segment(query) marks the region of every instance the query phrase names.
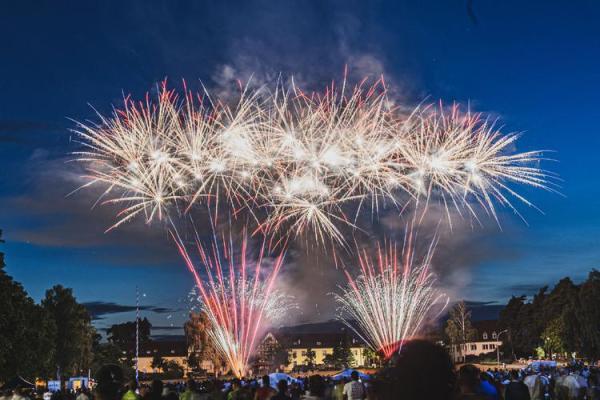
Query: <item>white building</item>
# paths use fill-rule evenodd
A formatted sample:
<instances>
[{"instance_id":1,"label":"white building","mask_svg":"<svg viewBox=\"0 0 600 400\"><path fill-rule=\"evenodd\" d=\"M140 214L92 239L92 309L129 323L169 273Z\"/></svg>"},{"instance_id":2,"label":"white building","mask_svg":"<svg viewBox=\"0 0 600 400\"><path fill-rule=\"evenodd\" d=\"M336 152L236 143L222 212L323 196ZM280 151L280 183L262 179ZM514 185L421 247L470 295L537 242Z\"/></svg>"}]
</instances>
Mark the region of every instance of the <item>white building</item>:
<instances>
[{"instance_id":1,"label":"white building","mask_svg":"<svg viewBox=\"0 0 600 400\"><path fill-rule=\"evenodd\" d=\"M474 356L479 356L487 354L496 357L497 348L502 345L502 340L500 340L499 336L502 331L497 325L498 321L494 320L485 320L472 323L477 332L476 337L472 340L462 345L452 345L450 351L454 362L462 362L465 357Z\"/></svg>"}]
</instances>

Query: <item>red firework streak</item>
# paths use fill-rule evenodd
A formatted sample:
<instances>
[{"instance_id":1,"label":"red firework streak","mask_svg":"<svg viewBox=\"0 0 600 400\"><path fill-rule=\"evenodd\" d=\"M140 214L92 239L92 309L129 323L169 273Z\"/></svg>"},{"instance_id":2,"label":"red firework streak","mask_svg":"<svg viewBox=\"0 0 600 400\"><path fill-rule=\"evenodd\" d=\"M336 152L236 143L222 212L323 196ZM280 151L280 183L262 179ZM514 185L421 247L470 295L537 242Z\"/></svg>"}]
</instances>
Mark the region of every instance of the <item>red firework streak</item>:
<instances>
[{"instance_id":1,"label":"red firework streak","mask_svg":"<svg viewBox=\"0 0 600 400\"><path fill-rule=\"evenodd\" d=\"M263 240L258 256L250 260L248 252L247 233L244 231L240 251L237 255L230 234L229 241L223 236L220 241L214 235L211 246L204 246L197 237L195 245L206 276L202 278L180 237L172 233L173 238L189 270L192 274L199 291L204 310L211 321L210 336L236 376L241 378L247 373L249 360L257 345L257 339L264 330L266 315L271 307L276 306L270 300L274 284L283 263L285 251L281 251L273 260L272 268L266 273L262 267L266 246Z\"/></svg>"}]
</instances>

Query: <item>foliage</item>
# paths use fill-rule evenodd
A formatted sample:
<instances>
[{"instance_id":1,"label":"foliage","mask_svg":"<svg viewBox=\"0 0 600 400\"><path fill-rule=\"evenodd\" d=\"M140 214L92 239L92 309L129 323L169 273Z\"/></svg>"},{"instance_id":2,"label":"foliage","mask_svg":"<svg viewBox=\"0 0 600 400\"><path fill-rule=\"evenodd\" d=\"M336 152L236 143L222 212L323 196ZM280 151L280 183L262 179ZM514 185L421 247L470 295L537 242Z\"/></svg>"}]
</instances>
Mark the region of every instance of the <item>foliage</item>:
<instances>
[{"instance_id":1,"label":"foliage","mask_svg":"<svg viewBox=\"0 0 600 400\"><path fill-rule=\"evenodd\" d=\"M183 378L184 372L183 367L176 362L171 360L168 360L163 362L162 368L163 372L162 375L163 379L179 379Z\"/></svg>"},{"instance_id":2,"label":"foliage","mask_svg":"<svg viewBox=\"0 0 600 400\"><path fill-rule=\"evenodd\" d=\"M190 313L190 318L184 325L184 330L188 345L193 351L198 359L199 360L207 360L211 361L215 369L220 369L225 365L225 361L220 353L214 345L208 333L210 326L210 322L205 312L192 313Z\"/></svg>"},{"instance_id":3,"label":"foliage","mask_svg":"<svg viewBox=\"0 0 600 400\"><path fill-rule=\"evenodd\" d=\"M159 354L154 354L154 355L151 362L151 367L154 369L162 369L164 365L165 362Z\"/></svg>"},{"instance_id":4,"label":"foliage","mask_svg":"<svg viewBox=\"0 0 600 400\"><path fill-rule=\"evenodd\" d=\"M346 333L339 342L334 346L333 351L333 364L335 368L347 368L351 366L354 362L354 357L350 347L350 339Z\"/></svg>"},{"instance_id":5,"label":"foliage","mask_svg":"<svg viewBox=\"0 0 600 400\"><path fill-rule=\"evenodd\" d=\"M114 344L119 347L122 351L126 351L128 352L135 348L136 338L136 321L130 321L123 323L112 325L107 331L107 338L109 342ZM139 319L139 344L142 346L150 342L151 324L147 318Z\"/></svg>"},{"instance_id":6,"label":"foliage","mask_svg":"<svg viewBox=\"0 0 600 400\"><path fill-rule=\"evenodd\" d=\"M363 366L370 366L373 364L379 364L380 360L378 354L370 348L366 346L363 350L363 357L365 361L365 365Z\"/></svg>"},{"instance_id":7,"label":"foliage","mask_svg":"<svg viewBox=\"0 0 600 400\"><path fill-rule=\"evenodd\" d=\"M306 361L308 367L313 368L315 364L316 354L314 350L311 349L313 348L308 348L305 353Z\"/></svg>"},{"instance_id":8,"label":"foliage","mask_svg":"<svg viewBox=\"0 0 600 400\"><path fill-rule=\"evenodd\" d=\"M85 307L77 302L71 290L60 285L56 285L47 291L45 297L41 303L43 308L54 322L56 327L55 348L53 362L59 370L62 376L67 376L86 372L92 362L92 348L96 332L91 323L91 319Z\"/></svg>"},{"instance_id":9,"label":"foliage","mask_svg":"<svg viewBox=\"0 0 600 400\"><path fill-rule=\"evenodd\" d=\"M335 362L334 355L332 354L326 354L324 357L323 361L325 365L327 368L331 368L335 367Z\"/></svg>"},{"instance_id":10,"label":"foliage","mask_svg":"<svg viewBox=\"0 0 600 400\"><path fill-rule=\"evenodd\" d=\"M449 314L449 318L446 324L445 332L451 344L457 345L460 353L462 354L462 345L473 339L476 335L476 330L472 327L471 318L471 312L468 310L464 301L460 301L454 305Z\"/></svg>"},{"instance_id":11,"label":"foliage","mask_svg":"<svg viewBox=\"0 0 600 400\"><path fill-rule=\"evenodd\" d=\"M507 341L503 346L503 351L508 351L515 357L526 357L535 353L538 348L543 349L546 356L559 353L575 353L579 356L591 359L596 359L600 357L600 272L593 270L589 273L587 280L579 285L574 284L569 278L562 278L549 293L546 286L539 290L532 300L528 302L525 296L512 297L500 315L500 325L508 330Z\"/></svg>"},{"instance_id":12,"label":"foliage","mask_svg":"<svg viewBox=\"0 0 600 400\"><path fill-rule=\"evenodd\" d=\"M43 308L35 304L19 283L14 281L5 271L4 254L0 251L0 381L5 381L17 375L32 379L38 376L48 376L53 372L52 359L55 353L53 344L56 336L56 327L53 320L48 316ZM0 231L0 243L3 243Z\"/></svg>"},{"instance_id":13,"label":"foliage","mask_svg":"<svg viewBox=\"0 0 600 400\"><path fill-rule=\"evenodd\" d=\"M559 317L550 321L542 333L541 338L544 344L543 346L545 354L551 358L554 354L560 353L564 353L566 348L564 340L565 326L565 322L563 318Z\"/></svg>"}]
</instances>

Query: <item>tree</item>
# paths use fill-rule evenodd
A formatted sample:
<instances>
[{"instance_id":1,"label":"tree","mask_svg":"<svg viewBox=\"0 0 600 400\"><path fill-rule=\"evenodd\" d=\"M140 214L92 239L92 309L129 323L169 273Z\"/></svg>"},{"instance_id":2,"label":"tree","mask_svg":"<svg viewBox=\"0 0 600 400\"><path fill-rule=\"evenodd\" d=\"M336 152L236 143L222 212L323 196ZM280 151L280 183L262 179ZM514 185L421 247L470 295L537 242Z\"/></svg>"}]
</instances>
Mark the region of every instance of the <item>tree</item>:
<instances>
[{"instance_id":1,"label":"tree","mask_svg":"<svg viewBox=\"0 0 600 400\"><path fill-rule=\"evenodd\" d=\"M165 362L162 358L157 352L155 355L154 353L151 363L151 367L154 369L161 369L162 371Z\"/></svg>"},{"instance_id":2,"label":"tree","mask_svg":"<svg viewBox=\"0 0 600 400\"><path fill-rule=\"evenodd\" d=\"M163 377L167 379L179 379L183 378L184 373L184 369L177 362L170 360L164 362L162 367L163 371Z\"/></svg>"},{"instance_id":3,"label":"tree","mask_svg":"<svg viewBox=\"0 0 600 400\"><path fill-rule=\"evenodd\" d=\"M363 366L371 366L372 364L376 364L379 362L377 353L374 351L369 347L365 347L363 350L363 357L365 361L365 365Z\"/></svg>"},{"instance_id":4,"label":"tree","mask_svg":"<svg viewBox=\"0 0 600 400\"><path fill-rule=\"evenodd\" d=\"M354 357L350 347L350 341L347 334L344 334L339 342L334 346L332 354L335 368L347 368L351 366L354 362Z\"/></svg>"},{"instance_id":5,"label":"tree","mask_svg":"<svg viewBox=\"0 0 600 400\"><path fill-rule=\"evenodd\" d=\"M109 342L114 344L124 351L130 352L131 350L135 348L136 340L136 321L131 321L112 325L107 331L107 338ZM150 342L150 337L152 325L147 318L144 318L139 320L138 338L140 346L142 346Z\"/></svg>"},{"instance_id":6,"label":"tree","mask_svg":"<svg viewBox=\"0 0 600 400\"><path fill-rule=\"evenodd\" d=\"M323 361L327 369L328 368L334 368L336 363L335 364L335 359L333 354L326 354L324 357Z\"/></svg>"},{"instance_id":7,"label":"tree","mask_svg":"<svg viewBox=\"0 0 600 400\"><path fill-rule=\"evenodd\" d=\"M4 253L0 252L0 381L5 381L17 375L32 379L38 376L48 377L52 370L52 358L55 353L54 344L54 339L56 335L56 328L53 322L42 308L34 303L19 283L14 281L5 271ZM0 229L0 243L3 243L2 233Z\"/></svg>"},{"instance_id":8,"label":"tree","mask_svg":"<svg viewBox=\"0 0 600 400\"><path fill-rule=\"evenodd\" d=\"M91 319L85 307L77 302L71 290L57 285L46 291L45 297L42 301L42 306L56 325L55 349L53 363L63 376L82 373L92 365L92 349L96 332L91 323Z\"/></svg>"},{"instance_id":9,"label":"tree","mask_svg":"<svg viewBox=\"0 0 600 400\"><path fill-rule=\"evenodd\" d=\"M458 348L458 353L462 355L463 353L463 348L465 344L476 336L476 330L472 327L471 320L471 312L468 310L464 301L460 301L454 305L449 314L449 318L446 324L445 332L449 339L450 343Z\"/></svg>"},{"instance_id":10,"label":"tree","mask_svg":"<svg viewBox=\"0 0 600 400\"><path fill-rule=\"evenodd\" d=\"M308 348L305 353L306 361L308 367L310 368L314 368L315 358L316 360L316 354L314 350L311 349L313 348Z\"/></svg>"},{"instance_id":11,"label":"tree","mask_svg":"<svg viewBox=\"0 0 600 400\"><path fill-rule=\"evenodd\" d=\"M542 333L541 338L543 342L543 346L544 352L548 357L552 358L552 355L565 352L565 345L564 341L565 333L565 324L563 318L559 317L550 321Z\"/></svg>"},{"instance_id":12,"label":"tree","mask_svg":"<svg viewBox=\"0 0 600 400\"><path fill-rule=\"evenodd\" d=\"M579 323L580 329L581 347L580 352L591 359L600 359L600 271L593 269L589 274L587 279L581 286L578 294L579 308L576 312L576 316Z\"/></svg>"},{"instance_id":13,"label":"tree","mask_svg":"<svg viewBox=\"0 0 600 400\"><path fill-rule=\"evenodd\" d=\"M208 333L210 328L210 322L205 312L192 313L190 313L190 318L184 325L184 330L188 346L192 352L196 353L199 360L210 360L216 370L223 368L225 365L225 360L214 344Z\"/></svg>"}]
</instances>

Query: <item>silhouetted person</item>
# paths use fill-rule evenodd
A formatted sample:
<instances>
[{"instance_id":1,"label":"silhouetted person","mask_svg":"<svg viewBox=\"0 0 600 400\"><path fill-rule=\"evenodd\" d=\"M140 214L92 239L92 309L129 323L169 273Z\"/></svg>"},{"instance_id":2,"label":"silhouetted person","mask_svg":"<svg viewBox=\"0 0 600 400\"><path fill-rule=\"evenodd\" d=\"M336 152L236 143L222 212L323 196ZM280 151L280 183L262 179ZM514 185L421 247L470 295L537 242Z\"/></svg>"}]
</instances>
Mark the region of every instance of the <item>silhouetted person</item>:
<instances>
[{"instance_id":1,"label":"silhouetted person","mask_svg":"<svg viewBox=\"0 0 600 400\"><path fill-rule=\"evenodd\" d=\"M123 373L120 367L113 365L105 365L99 369L96 375L96 380L97 384L94 390L94 400L119 400L119 396L122 384L123 384Z\"/></svg>"},{"instance_id":2,"label":"silhouetted person","mask_svg":"<svg viewBox=\"0 0 600 400\"><path fill-rule=\"evenodd\" d=\"M506 385L505 396L505 400L530 400L530 395L529 390L526 384L519 379L518 372L517 370L511 370L510 374L511 376L510 382Z\"/></svg>"},{"instance_id":3,"label":"silhouetted person","mask_svg":"<svg viewBox=\"0 0 600 400\"><path fill-rule=\"evenodd\" d=\"M456 378L454 372L452 362L446 350L440 346L423 340L415 340L405 344L395 360L395 365L382 370L374 381L372 393L377 400L395 400L400 398L404 400L423 400L427 399L444 400L450 400L454 394Z\"/></svg>"},{"instance_id":4,"label":"silhouetted person","mask_svg":"<svg viewBox=\"0 0 600 400\"><path fill-rule=\"evenodd\" d=\"M457 384L459 391L457 399L462 400L486 400L489 398L482 393L480 373L479 369L473 365L468 364L461 367L458 374Z\"/></svg>"},{"instance_id":5,"label":"silhouetted person","mask_svg":"<svg viewBox=\"0 0 600 400\"><path fill-rule=\"evenodd\" d=\"M308 380L308 387L310 395L302 397L303 399L312 400L320 399L324 398L325 392L325 383L323 379L320 375L312 375Z\"/></svg>"},{"instance_id":6,"label":"silhouetted person","mask_svg":"<svg viewBox=\"0 0 600 400\"><path fill-rule=\"evenodd\" d=\"M157 379L154 379L151 384L150 390L147 393L144 397L144 400L161 400L163 399L162 394L164 386L162 381Z\"/></svg>"},{"instance_id":7,"label":"silhouetted person","mask_svg":"<svg viewBox=\"0 0 600 400\"><path fill-rule=\"evenodd\" d=\"M272 398L277 392L270 386L270 378L267 374L262 377L262 387L257 388L254 396L254 400L268 400Z\"/></svg>"},{"instance_id":8,"label":"silhouetted person","mask_svg":"<svg viewBox=\"0 0 600 400\"><path fill-rule=\"evenodd\" d=\"M288 388L288 384L286 380L285 379L281 379L277 384L278 392L270 399L273 400L291 400L291 397L287 395Z\"/></svg>"}]
</instances>

